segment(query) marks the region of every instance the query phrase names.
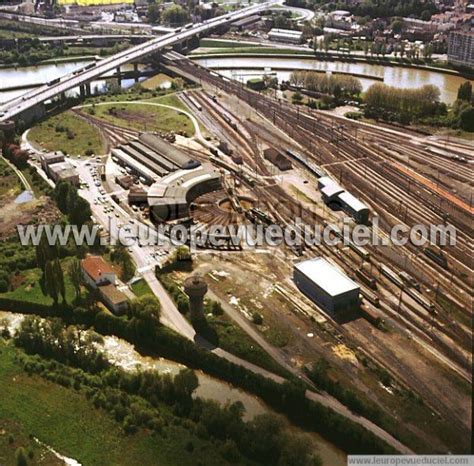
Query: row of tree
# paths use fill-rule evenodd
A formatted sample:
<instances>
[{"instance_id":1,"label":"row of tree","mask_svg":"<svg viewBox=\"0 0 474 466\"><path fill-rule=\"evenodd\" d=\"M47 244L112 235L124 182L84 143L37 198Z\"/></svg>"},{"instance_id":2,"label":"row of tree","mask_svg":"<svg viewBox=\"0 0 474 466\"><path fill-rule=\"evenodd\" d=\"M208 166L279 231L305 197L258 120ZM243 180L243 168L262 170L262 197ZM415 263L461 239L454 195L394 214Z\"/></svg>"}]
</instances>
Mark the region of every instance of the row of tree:
<instances>
[{"instance_id":1,"label":"row of tree","mask_svg":"<svg viewBox=\"0 0 474 466\"><path fill-rule=\"evenodd\" d=\"M440 104L440 91L436 86L430 85L425 85L419 88L411 89L398 88L379 83L372 85L367 91L364 96L364 100L366 104L366 114L373 117L382 116L387 113L391 113L399 116L408 123L413 119L427 117L435 115L441 111L446 111L445 105Z\"/></svg>"},{"instance_id":2,"label":"row of tree","mask_svg":"<svg viewBox=\"0 0 474 466\"><path fill-rule=\"evenodd\" d=\"M355 96L360 94L362 90L362 86L360 80L351 76L334 74L328 75L329 74L313 71L295 71L291 73L290 82L294 86L303 88L320 93L333 95L337 98L345 95L350 96Z\"/></svg>"},{"instance_id":3,"label":"row of tree","mask_svg":"<svg viewBox=\"0 0 474 466\"><path fill-rule=\"evenodd\" d=\"M271 415L258 416L248 423L243 420L245 410L241 402L222 406L216 402L192 398L199 383L196 373L189 369L183 369L174 377L154 371L127 372L109 364L97 346L101 338L91 332L71 327L66 328L57 320L44 320L29 316L22 323L15 336L15 343L31 353L53 360L53 362L36 357L23 359L24 368L30 373L37 373L63 385L84 391L96 407L104 409L112 413L117 421L121 422L126 433L134 433L138 427L154 430L158 434L162 433L166 422L160 408L163 403L173 406L173 416L186 419L193 431L204 438L209 438L222 449L223 458L229 462L245 463L250 460L260 464L286 466L294 465L305 466L320 466L322 461L313 452L313 447L306 437L287 433L282 421Z\"/></svg>"},{"instance_id":4,"label":"row of tree","mask_svg":"<svg viewBox=\"0 0 474 466\"><path fill-rule=\"evenodd\" d=\"M58 305L59 296L61 296L63 303L66 303L66 296L64 275L59 256L59 249L57 245L50 245L47 240L46 236L42 236L41 240L36 248L36 258L37 266L41 269L42 273L40 284L43 294L52 298L54 305Z\"/></svg>"},{"instance_id":5,"label":"row of tree","mask_svg":"<svg viewBox=\"0 0 474 466\"><path fill-rule=\"evenodd\" d=\"M52 196L61 212L68 216L69 224L74 225L81 226L91 220L92 212L89 203L83 198L79 196L77 188L69 182L65 181L60 181L55 187Z\"/></svg>"}]
</instances>

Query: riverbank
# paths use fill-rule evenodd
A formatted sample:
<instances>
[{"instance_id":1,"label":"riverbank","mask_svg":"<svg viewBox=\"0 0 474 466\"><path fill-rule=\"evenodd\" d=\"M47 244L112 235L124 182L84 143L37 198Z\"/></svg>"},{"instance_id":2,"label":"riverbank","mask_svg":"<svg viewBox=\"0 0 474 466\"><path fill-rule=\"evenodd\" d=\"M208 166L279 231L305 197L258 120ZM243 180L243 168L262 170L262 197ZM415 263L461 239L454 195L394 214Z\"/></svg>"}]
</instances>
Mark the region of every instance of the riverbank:
<instances>
[{"instance_id":1,"label":"riverbank","mask_svg":"<svg viewBox=\"0 0 474 466\"><path fill-rule=\"evenodd\" d=\"M245 410L242 418L247 422L262 414L269 414L281 420L288 431L297 435L302 434L302 430L289 424L283 417L277 414L267 405L253 395L207 375L200 371L195 371L199 382L193 396L208 400L213 400L223 406L227 403L241 402ZM187 366L165 359L150 355L144 356L137 351L134 346L122 339L112 336L105 336L97 346L110 363L132 374L139 370L146 371L153 370L162 375L168 374L174 377ZM118 430L116 423L101 410L97 410L102 425L109 427L103 431L101 427L94 425L94 416L86 416L93 406L80 398L80 390L73 393L73 401L77 403L76 414L65 414L66 432L69 432L69 418L74 416L90 418L91 428L108 443L115 437L121 449L122 441L129 439L131 450L125 457L137 454L141 449L148 454L151 447L142 444L142 439L150 433L140 430L129 438ZM86 433L84 449L69 444L69 438L65 437L65 433L60 433L56 436L48 429L39 437L60 450L84 462L84 454L99 455L100 451L94 449ZM346 461L346 454L316 434L303 432L309 436L316 452L320 455L324 466L343 466ZM5 320L6 326L11 333L18 329L25 315L0 311L0 321ZM43 388L42 392L48 393L54 391L61 401L68 391L32 375L29 380L33 378ZM16 389L17 397L27 399L29 409L23 411L29 412L36 410L34 399L21 393L21 390ZM3 345L4 352L0 350L0 375L4 366L2 357L11 353L8 345ZM161 442L166 441L167 435L162 437L158 434L152 437L157 440L157 447L162 447ZM156 456L162 458L164 464L168 464L166 454L162 452ZM162 405L162 414L167 418L168 406ZM28 425L31 421L26 414L20 419ZM7 390L8 402L17 402ZM54 401L47 402L47 411L54 407ZM175 444L175 452L181 451L182 445ZM175 442L175 437L171 433L170 442ZM27 377L20 370L18 377ZM1 457L1 436L0 438L0 459ZM30 390L32 382L26 387ZM0 337L0 348L2 348L2 342ZM14 411L11 416L17 416ZM57 411L62 412L61 406ZM140 464L127 462L126 464ZM39 432L34 432L37 437ZM46 438L46 433L51 436ZM38 399L44 399L43 395ZM168 430L165 426L163 430Z\"/></svg>"},{"instance_id":2,"label":"riverbank","mask_svg":"<svg viewBox=\"0 0 474 466\"><path fill-rule=\"evenodd\" d=\"M263 51L264 47L255 47L260 50L249 51L237 48L233 49L224 48L224 50L217 48L213 51L202 53L191 53L189 57L193 59L226 58L267 58L269 54L273 58L279 58L283 59L290 58L294 59L328 61L338 61L348 63L366 63L370 65L392 66L423 70L441 73L466 78L464 79L474 80L474 73L462 72L454 69L413 63L403 61L399 62L394 60L347 55L328 53L316 53L312 51L305 52L301 51L269 48Z\"/></svg>"}]
</instances>

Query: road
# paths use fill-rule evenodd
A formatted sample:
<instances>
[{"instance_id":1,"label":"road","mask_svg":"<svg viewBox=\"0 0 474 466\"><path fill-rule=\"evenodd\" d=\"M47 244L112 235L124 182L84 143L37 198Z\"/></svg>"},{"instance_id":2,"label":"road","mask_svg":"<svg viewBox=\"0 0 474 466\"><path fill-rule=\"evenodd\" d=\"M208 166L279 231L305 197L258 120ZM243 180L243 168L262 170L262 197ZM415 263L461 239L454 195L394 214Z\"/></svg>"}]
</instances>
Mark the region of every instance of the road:
<instances>
[{"instance_id":1,"label":"road","mask_svg":"<svg viewBox=\"0 0 474 466\"><path fill-rule=\"evenodd\" d=\"M151 54L159 52L163 49L222 26L229 23L266 10L270 7L281 2L281 0L270 0L264 3L252 6L211 19L188 28L184 27L176 31L135 46L92 64L88 65L82 69L60 78L58 82L52 82L41 87L23 94L19 97L3 104L0 108L0 121L11 120L25 112L72 89L88 83L110 71L116 69L125 64L133 62Z\"/></svg>"}]
</instances>

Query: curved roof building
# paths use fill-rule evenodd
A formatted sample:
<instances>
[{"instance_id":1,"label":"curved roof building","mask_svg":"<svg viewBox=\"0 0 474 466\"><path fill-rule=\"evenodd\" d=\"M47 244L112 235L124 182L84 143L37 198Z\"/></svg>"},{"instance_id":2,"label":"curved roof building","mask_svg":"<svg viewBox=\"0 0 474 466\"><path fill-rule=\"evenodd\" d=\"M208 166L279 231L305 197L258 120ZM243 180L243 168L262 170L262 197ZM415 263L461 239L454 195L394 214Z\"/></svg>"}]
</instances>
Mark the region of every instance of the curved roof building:
<instances>
[{"instance_id":1,"label":"curved roof building","mask_svg":"<svg viewBox=\"0 0 474 466\"><path fill-rule=\"evenodd\" d=\"M189 214L189 205L196 197L221 188L221 176L219 170L208 164L204 164L195 168L178 170L162 178L151 186L148 192L148 201L151 217L158 222L162 222L188 216Z\"/></svg>"}]
</instances>

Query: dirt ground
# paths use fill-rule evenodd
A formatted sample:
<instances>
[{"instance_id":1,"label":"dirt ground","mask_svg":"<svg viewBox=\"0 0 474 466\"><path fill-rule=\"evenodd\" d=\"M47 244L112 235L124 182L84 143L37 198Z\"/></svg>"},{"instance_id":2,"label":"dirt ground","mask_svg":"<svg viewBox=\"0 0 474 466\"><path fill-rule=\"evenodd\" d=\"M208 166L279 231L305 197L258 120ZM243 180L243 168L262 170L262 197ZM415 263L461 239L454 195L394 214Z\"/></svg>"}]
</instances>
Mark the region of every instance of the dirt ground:
<instances>
[{"instance_id":1,"label":"dirt ground","mask_svg":"<svg viewBox=\"0 0 474 466\"><path fill-rule=\"evenodd\" d=\"M0 239L7 238L15 234L17 225L38 224L52 224L59 220L61 214L52 200L44 196L21 204L16 204L14 201L16 196L10 196L2 199L0 206Z\"/></svg>"},{"instance_id":2,"label":"dirt ground","mask_svg":"<svg viewBox=\"0 0 474 466\"><path fill-rule=\"evenodd\" d=\"M463 432L467 434L470 423L470 400L468 384L458 380L439 364L431 354L412 341L392 330L384 332L374 327L363 318L358 318L344 325L342 333L334 327L324 314L296 289L291 279L293 258L280 249L240 253L203 253L197 255L197 271L204 275L211 290L224 299L251 322L253 313L257 312L263 316L263 325L254 325L269 343L281 350L295 367L304 368L323 358L329 362L334 379L354 389L363 397L378 405L390 415L407 420L403 428L412 433L416 433L424 444L435 445L440 449L449 450L451 439L445 439L445 432L452 428L454 432ZM390 367L390 372L393 376L391 387L384 387L376 368L380 365ZM426 406L409 401L408 388L426 400ZM428 422L431 417L436 418L440 425Z\"/></svg>"}]
</instances>

